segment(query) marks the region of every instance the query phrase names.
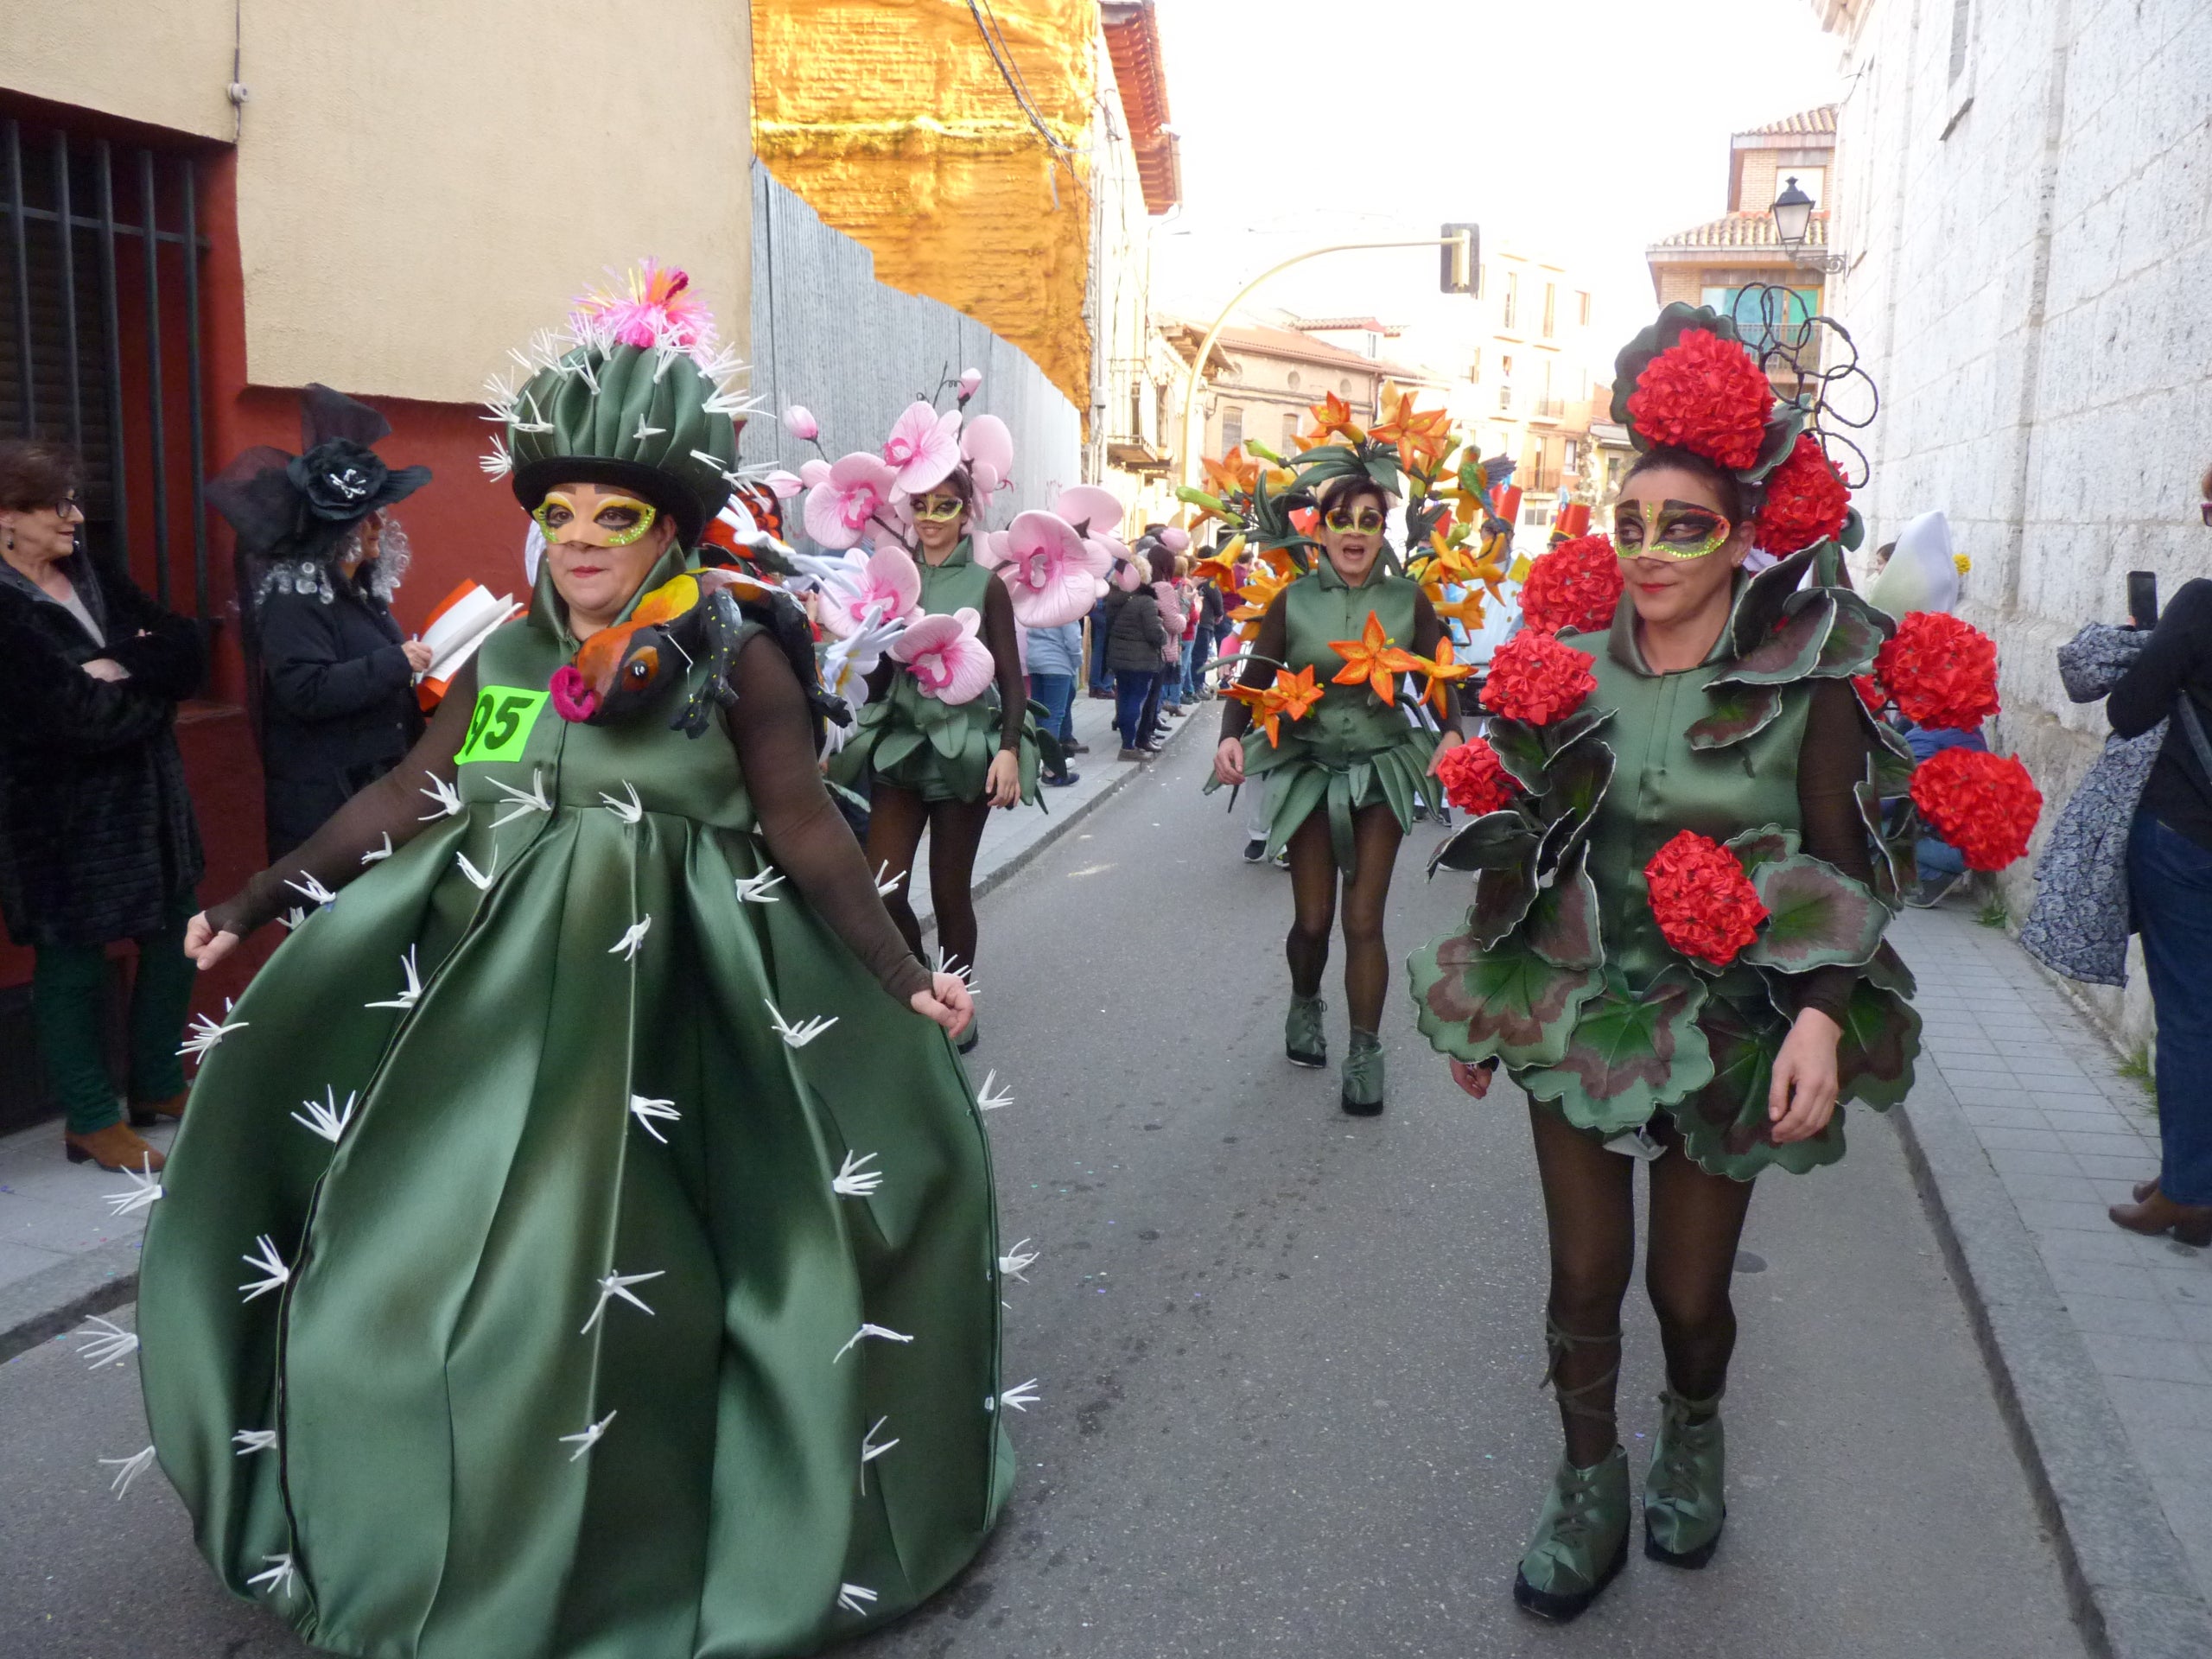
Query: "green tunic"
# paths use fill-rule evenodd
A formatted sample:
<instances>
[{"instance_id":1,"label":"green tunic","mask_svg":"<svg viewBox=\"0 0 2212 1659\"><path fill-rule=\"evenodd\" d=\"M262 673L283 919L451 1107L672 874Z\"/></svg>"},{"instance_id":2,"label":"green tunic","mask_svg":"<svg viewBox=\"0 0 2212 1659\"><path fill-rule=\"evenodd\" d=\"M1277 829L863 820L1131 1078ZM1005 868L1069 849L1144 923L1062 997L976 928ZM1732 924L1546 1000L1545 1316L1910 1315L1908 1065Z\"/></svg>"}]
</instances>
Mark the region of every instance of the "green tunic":
<instances>
[{"instance_id":1,"label":"green tunic","mask_svg":"<svg viewBox=\"0 0 2212 1659\"><path fill-rule=\"evenodd\" d=\"M1630 604L1621 603L1611 634L1560 637L1592 657L1596 688L1573 715L1545 728L1495 718L1486 734L1522 791L1512 806L1474 821L1439 855L1440 863L1478 872L1474 903L1459 927L1415 952L1408 963L1421 1027L1439 1052L1469 1063L1500 1059L1525 1092L1581 1128L1618 1135L1665 1111L1700 1166L1743 1179L1771 1165L1799 1172L1842 1157L1842 1109L1818 1137L1784 1146L1772 1141L1766 1109L1773 1062L1815 970L1852 969L1839 1056L1841 1096L1886 1109L1909 1091L1919 1032L1909 971L1882 938L1897 892L1891 849L1876 857L1874 889L1803 851L1797 770L1815 683L1865 672L1890 625L1846 589L1795 587L1810 561L1806 554L1738 588L1729 625L1703 664L1682 672L1655 675L1640 658ZM1756 941L1723 968L1687 958L1667 943L1651 911L1643 871L1655 853L1683 830L1706 836L1736 853L1770 915ZM1865 832L1879 841L1879 798L1901 791L1895 742L1868 722L1872 755L1858 793Z\"/></svg>"},{"instance_id":2,"label":"green tunic","mask_svg":"<svg viewBox=\"0 0 2212 1659\"><path fill-rule=\"evenodd\" d=\"M886 690L860 709L849 739L832 761L830 777L847 787L863 791L873 779L912 791L930 801L975 801L984 795L990 762L1001 747L1002 704L997 681L965 704L951 705L926 694L912 675L893 666ZM967 607L983 617L996 572L974 562L971 543L964 537L943 563L934 565L919 559L922 613L946 616ZM1034 804L1039 795L1039 754L1033 711L1025 713L1018 754L1022 801Z\"/></svg>"},{"instance_id":3,"label":"green tunic","mask_svg":"<svg viewBox=\"0 0 2212 1659\"><path fill-rule=\"evenodd\" d=\"M999 1274L988 1147L963 1071L941 1029L896 1004L787 882L748 902L737 884L769 869L737 755L721 727L689 741L656 715L605 728L564 722L543 695L573 645L541 593L537 611L492 637L479 657L480 721L459 769L461 805L308 915L254 981L201 1073L148 1230L139 1304L147 1408L161 1459L221 1578L329 1651L414 1659L669 1659L804 1654L906 1612L968 1563L1000 1513L1014 1467L998 1418ZM242 1300L257 1237L289 1268L289 1283ZM306 1102L352 1111L334 1146L303 1124ZM769 1002L790 1021L836 1021L796 1049L771 1027ZM849 1158L882 1179L873 1192L832 1189ZM275 1446L242 1455L232 1436L270 1429ZM496 785L541 791L550 810L522 805ZM420 976L420 996L404 1007L404 957ZM250 1586L283 1557L297 1576Z\"/></svg>"},{"instance_id":4,"label":"green tunic","mask_svg":"<svg viewBox=\"0 0 2212 1659\"><path fill-rule=\"evenodd\" d=\"M1366 682L1338 685L1333 678L1346 663L1331 642L1360 639L1372 613L1392 647L1414 651L1419 583L1376 566L1363 584L1350 585L1325 558L1284 589L1285 661L1293 674L1310 668L1324 695L1302 720L1281 719L1274 744L1255 723L1243 737L1246 776L1255 785L1264 779L1268 823L1267 857L1278 853L1315 809L1326 810L1337 861L1348 874L1355 868L1351 815L1361 807L1388 803L1402 830L1409 830L1436 741L1434 733L1409 719L1404 697L1387 705Z\"/></svg>"}]
</instances>

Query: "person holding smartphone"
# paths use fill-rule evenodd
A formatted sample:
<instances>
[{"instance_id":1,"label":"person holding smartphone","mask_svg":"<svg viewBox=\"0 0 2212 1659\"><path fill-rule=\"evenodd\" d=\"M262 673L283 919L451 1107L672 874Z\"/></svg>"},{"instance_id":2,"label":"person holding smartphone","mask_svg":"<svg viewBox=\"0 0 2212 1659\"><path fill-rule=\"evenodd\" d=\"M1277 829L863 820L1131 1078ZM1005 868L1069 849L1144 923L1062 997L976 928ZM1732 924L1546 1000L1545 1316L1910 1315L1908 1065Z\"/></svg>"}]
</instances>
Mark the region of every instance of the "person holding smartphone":
<instances>
[{"instance_id":1,"label":"person holding smartphone","mask_svg":"<svg viewBox=\"0 0 2212 1659\"><path fill-rule=\"evenodd\" d=\"M2107 699L2112 728L2122 738L2135 738L2167 721L2166 734L2136 806L2127 851L2128 893L2134 925L2141 938L2157 1027L2156 1084L2162 1149L2160 1173L2135 1187L2133 1202L2111 1207L2110 1218L2123 1229L2200 1246L2212 1244L2212 1101L2202 1081L2212 1070L2212 579L2184 582L2160 616L2152 585L2131 581L2131 606L2138 628L2150 627L2150 639ZM2212 468L2201 482L2203 523L2212 529Z\"/></svg>"}]
</instances>

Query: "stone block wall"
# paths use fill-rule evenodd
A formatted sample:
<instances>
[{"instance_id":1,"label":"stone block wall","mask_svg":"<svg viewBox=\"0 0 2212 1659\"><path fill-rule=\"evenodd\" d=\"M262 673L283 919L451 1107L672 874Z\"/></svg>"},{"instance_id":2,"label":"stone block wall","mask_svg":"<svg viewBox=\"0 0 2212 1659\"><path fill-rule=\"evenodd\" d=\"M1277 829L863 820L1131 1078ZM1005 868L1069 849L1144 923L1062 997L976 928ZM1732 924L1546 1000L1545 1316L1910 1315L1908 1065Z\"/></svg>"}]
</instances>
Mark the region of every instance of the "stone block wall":
<instances>
[{"instance_id":1,"label":"stone block wall","mask_svg":"<svg viewBox=\"0 0 2212 1659\"><path fill-rule=\"evenodd\" d=\"M2021 755L2047 796L2037 848L2106 734L2102 705L2070 705L2058 682L2053 651L2088 620L2124 620L2126 572L2156 570L2164 593L2212 571L2212 534L2197 521L2197 481L2212 459L2212 0L1975 0L1955 37L1953 6L1921 0L1871 0L1849 40L1853 89L1842 106L1831 243L1850 263L1830 290L1829 309L1852 330L1884 402L1866 442L1874 477L1858 501L1877 545L1917 512L1941 507L1973 563L1961 613L1999 640L2005 705L1992 744ZM2098 1010L2125 1043L2147 1040L2150 1013L2138 973L2126 995L2096 993ZM2024 916L2034 893L2030 860L2004 881L2012 916Z\"/></svg>"}]
</instances>

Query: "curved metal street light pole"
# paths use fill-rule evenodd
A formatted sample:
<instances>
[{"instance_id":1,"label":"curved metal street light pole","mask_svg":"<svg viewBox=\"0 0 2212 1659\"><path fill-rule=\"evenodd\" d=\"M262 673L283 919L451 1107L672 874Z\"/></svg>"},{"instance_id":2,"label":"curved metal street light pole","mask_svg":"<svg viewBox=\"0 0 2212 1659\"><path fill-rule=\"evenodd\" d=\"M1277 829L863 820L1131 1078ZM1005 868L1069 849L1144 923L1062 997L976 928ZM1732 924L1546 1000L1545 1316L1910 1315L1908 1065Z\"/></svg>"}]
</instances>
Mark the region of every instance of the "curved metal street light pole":
<instances>
[{"instance_id":1,"label":"curved metal street light pole","mask_svg":"<svg viewBox=\"0 0 2212 1659\"><path fill-rule=\"evenodd\" d=\"M1290 267L1316 257L1343 251L1452 246L1465 239L1462 234L1421 238L1343 243L1312 249L1287 258L1251 279L1227 302L1207 332L1187 372L1183 414L1184 441L1180 467L1185 485L1194 485L1198 480L1200 445L1197 437L1198 380L1207 359L1230 315L1261 285Z\"/></svg>"}]
</instances>

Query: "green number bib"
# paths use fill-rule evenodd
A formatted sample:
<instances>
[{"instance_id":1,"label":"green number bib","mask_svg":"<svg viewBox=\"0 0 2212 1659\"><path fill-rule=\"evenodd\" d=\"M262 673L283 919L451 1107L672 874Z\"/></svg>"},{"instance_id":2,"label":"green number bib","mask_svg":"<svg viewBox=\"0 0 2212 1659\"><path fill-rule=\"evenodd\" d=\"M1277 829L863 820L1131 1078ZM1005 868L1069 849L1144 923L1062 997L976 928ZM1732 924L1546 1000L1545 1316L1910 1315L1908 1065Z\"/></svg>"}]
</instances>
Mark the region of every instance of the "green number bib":
<instances>
[{"instance_id":1,"label":"green number bib","mask_svg":"<svg viewBox=\"0 0 2212 1659\"><path fill-rule=\"evenodd\" d=\"M466 741L455 757L458 763L519 760L535 721L548 699L548 693L507 686L492 685L480 688Z\"/></svg>"}]
</instances>

